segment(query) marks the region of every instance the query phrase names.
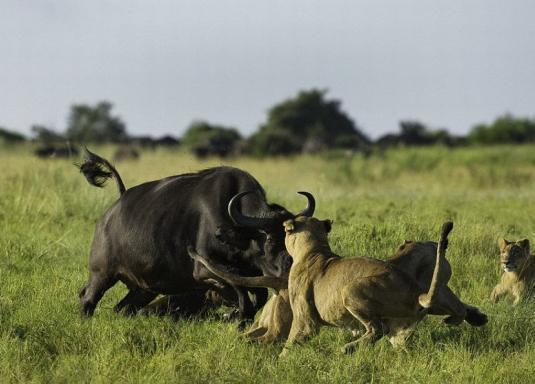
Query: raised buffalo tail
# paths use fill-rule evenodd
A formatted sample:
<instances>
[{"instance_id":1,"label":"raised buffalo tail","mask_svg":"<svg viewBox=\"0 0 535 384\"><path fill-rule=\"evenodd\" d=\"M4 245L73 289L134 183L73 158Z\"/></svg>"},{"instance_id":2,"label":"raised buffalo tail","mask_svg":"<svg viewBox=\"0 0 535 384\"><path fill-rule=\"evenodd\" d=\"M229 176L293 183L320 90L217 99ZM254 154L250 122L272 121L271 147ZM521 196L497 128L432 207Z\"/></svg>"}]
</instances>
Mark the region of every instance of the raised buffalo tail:
<instances>
[{"instance_id":1,"label":"raised buffalo tail","mask_svg":"<svg viewBox=\"0 0 535 384\"><path fill-rule=\"evenodd\" d=\"M428 308L432 307L437 298L438 292L445 284L448 278L444 266L446 261L445 259L445 255L448 244L448 235L451 231L453 227L453 222L445 222L442 227L439 243L438 242L436 261L432 280L428 292L419 296L419 304L424 308Z\"/></svg>"},{"instance_id":2,"label":"raised buffalo tail","mask_svg":"<svg viewBox=\"0 0 535 384\"><path fill-rule=\"evenodd\" d=\"M83 163L77 165L89 183L94 186L99 187L103 187L110 178L114 178L116 182L120 195L122 195L126 190L123 182L119 174L113 165L107 160L92 152L85 148L86 155Z\"/></svg>"},{"instance_id":3,"label":"raised buffalo tail","mask_svg":"<svg viewBox=\"0 0 535 384\"><path fill-rule=\"evenodd\" d=\"M277 291L277 292L282 289L286 289L288 285L288 281L282 278L267 276L242 276L226 271L224 266L219 265L199 254L190 246L187 251L192 259L202 264L212 273L222 279L231 286L252 287L264 287L271 288Z\"/></svg>"}]
</instances>

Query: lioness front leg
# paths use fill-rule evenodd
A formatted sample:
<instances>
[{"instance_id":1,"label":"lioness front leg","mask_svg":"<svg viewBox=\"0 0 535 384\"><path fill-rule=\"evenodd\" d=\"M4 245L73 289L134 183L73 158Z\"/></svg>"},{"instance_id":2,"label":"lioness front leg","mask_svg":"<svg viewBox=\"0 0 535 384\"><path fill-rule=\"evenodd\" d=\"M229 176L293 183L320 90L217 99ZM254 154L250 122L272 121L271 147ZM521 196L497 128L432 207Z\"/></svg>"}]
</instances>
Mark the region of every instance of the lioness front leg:
<instances>
[{"instance_id":1,"label":"lioness front leg","mask_svg":"<svg viewBox=\"0 0 535 384\"><path fill-rule=\"evenodd\" d=\"M508 292L507 289L502 286L502 284L497 284L499 285L496 285L491 294L491 297L490 297L493 302L496 303Z\"/></svg>"},{"instance_id":2,"label":"lioness front leg","mask_svg":"<svg viewBox=\"0 0 535 384\"><path fill-rule=\"evenodd\" d=\"M511 291L512 296L514 297L513 306L515 306L519 304L522 299L524 295L525 287L525 285L521 283L516 283L518 284L514 285L512 290Z\"/></svg>"},{"instance_id":3,"label":"lioness front leg","mask_svg":"<svg viewBox=\"0 0 535 384\"><path fill-rule=\"evenodd\" d=\"M288 338L283 349L279 357L284 357L289 353L289 349L296 343L299 343L304 341L318 331L319 327L318 321L316 321L313 310L305 298L300 298L295 301L292 304L293 319Z\"/></svg>"}]
</instances>

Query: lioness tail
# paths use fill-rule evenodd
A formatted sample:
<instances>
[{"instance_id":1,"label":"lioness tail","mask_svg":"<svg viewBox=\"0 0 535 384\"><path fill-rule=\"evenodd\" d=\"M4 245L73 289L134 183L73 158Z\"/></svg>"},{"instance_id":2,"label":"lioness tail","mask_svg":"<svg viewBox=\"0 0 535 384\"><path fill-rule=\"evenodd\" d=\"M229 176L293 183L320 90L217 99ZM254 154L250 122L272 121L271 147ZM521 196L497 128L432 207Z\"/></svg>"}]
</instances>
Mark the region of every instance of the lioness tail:
<instances>
[{"instance_id":1,"label":"lioness tail","mask_svg":"<svg viewBox=\"0 0 535 384\"><path fill-rule=\"evenodd\" d=\"M443 286L447 277L444 274L445 254L448 244L448 235L453 228L453 222L445 222L442 226L440 238L437 248L436 262L430 287L428 292L419 296L419 304L424 308L428 308L432 307L437 297L439 289Z\"/></svg>"}]
</instances>

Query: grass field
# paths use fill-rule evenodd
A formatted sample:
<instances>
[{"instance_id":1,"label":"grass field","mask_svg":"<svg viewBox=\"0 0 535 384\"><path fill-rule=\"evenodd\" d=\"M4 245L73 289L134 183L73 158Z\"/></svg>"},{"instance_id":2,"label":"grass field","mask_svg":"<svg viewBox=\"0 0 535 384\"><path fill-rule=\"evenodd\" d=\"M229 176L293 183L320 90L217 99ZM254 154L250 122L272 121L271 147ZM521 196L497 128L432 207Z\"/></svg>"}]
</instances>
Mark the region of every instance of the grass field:
<instances>
[{"instance_id":1,"label":"grass field","mask_svg":"<svg viewBox=\"0 0 535 384\"><path fill-rule=\"evenodd\" d=\"M125 318L113 313L112 307L126 292L119 283L105 295L91 320L81 321L78 311L78 291L86 280L88 253L96 220L118 196L113 184L102 190L90 187L69 160L39 160L31 156L28 148L0 148L0 283L0 382L95 383L119 382L304 383L328 382L451 383L533 382L535 378L535 301L512 309L510 299L495 305L487 299L499 277L497 237L528 238L535 244L535 146L508 147L448 149L442 148L393 150L382 155L349 159L337 155L256 160L238 159L223 162L250 171L267 190L268 198L298 212L305 200L294 193L299 190L312 191L318 200L316 217L334 219L331 244L338 254L386 257L405 239L424 240L437 239L440 223L449 218L455 222L447 255L455 271L449 285L466 301L478 306L490 316L487 327L446 327L438 317L426 317L409 340L406 350L394 350L385 339L373 346L363 346L352 356L341 355L338 348L351 337L347 331L323 328L319 336L292 351L287 360L277 360L281 345L268 347L248 344L240 337L235 324L213 320L183 321L141 316ZM161 151L143 153L140 161L117 164L127 187L146 181L223 163L219 160L198 162L186 153ZM100 148L99 153L110 156L113 148Z\"/></svg>"}]
</instances>

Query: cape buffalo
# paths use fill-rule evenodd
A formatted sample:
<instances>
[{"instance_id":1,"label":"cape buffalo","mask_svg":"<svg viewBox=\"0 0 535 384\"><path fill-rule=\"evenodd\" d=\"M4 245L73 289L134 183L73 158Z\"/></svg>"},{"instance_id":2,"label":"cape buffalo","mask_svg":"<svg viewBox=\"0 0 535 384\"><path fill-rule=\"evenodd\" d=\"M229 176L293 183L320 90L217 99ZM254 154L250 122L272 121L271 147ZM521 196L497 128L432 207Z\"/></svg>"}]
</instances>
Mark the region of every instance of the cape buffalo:
<instances>
[{"instance_id":1,"label":"cape buffalo","mask_svg":"<svg viewBox=\"0 0 535 384\"><path fill-rule=\"evenodd\" d=\"M80 292L80 309L83 316L91 316L104 293L119 280L129 288L128 294L115 306L114 310L132 314L144 307L159 294L175 295L193 291L204 291L215 286L226 296L233 292L234 302L238 301L240 320L252 319L257 309L263 306L267 299L267 290L263 288L230 287L224 280L213 274L202 264L190 259L187 250L189 245L211 259L225 265L236 273L244 275L288 276L291 260L285 248L282 222L296 216L279 205L267 203L264 190L255 178L246 172L232 167L217 167L143 183L127 190L117 170L106 160L87 150L87 158L79 168L91 185L102 187L109 177L115 179L121 196L105 213L96 226L89 261L89 280ZM308 206L297 215L312 216L316 202L310 193L299 192L308 198ZM248 295L247 288L255 295L255 306Z\"/></svg>"}]
</instances>

